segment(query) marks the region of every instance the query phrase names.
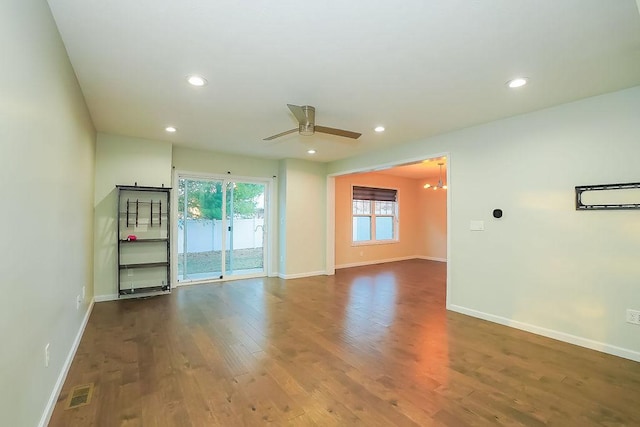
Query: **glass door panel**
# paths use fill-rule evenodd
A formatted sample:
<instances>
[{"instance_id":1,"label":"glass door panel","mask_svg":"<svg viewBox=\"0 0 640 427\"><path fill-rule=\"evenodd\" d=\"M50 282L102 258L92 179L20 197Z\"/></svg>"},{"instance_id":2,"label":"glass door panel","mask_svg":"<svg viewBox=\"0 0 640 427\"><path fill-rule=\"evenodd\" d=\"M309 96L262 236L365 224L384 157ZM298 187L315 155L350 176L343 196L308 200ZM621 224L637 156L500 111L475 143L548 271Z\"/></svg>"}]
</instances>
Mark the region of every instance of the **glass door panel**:
<instances>
[{"instance_id":1,"label":"glass door panel","mask_svg":"<svg viewBox=\"0 0 640 427\"><path fill-rule=\"evenodd\" d=\"M225 257L225 275L239 275L264 273L265 257L264 245L265 237L265 197L266 185L262 183L238 182L227 182L226 203L228 242Z\"/></svg>"},{"instance_id":2,"label":"glass door panel","mask_svg":"<svg viewBox=\"0 0 640 427\"><path fill-rule=\"evenodd\" d=\"M178 282L221 278L224 273L222 267L223 263L224 249L223 211L224 181L211 179L192 179L178 177L178 213L177 217L178 271L177 276Z\"/></svg>"}]
</instances>

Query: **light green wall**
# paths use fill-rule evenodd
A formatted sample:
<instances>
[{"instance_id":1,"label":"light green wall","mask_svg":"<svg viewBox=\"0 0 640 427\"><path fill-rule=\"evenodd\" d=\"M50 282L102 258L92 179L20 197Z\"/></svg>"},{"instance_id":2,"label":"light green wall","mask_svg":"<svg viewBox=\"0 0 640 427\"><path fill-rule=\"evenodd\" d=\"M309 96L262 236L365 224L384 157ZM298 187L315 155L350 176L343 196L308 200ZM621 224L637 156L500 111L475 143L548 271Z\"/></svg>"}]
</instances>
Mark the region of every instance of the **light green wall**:
<instances>
[{"instance_id":1,"label":"light green wall","mask_svg":"<svg viewBox=\"0 0 640 427\"><path fill-rule=\"evenodd\" d=\"M287 167L287 161L282 159L279 163L278 184L278 192L279 196L278 201L278 269L280 275L284 275L286 271L286 262L288 254L286 243L287 231L286 225L287 219Z\"/></svg>"},{"instance_id":2,"label":"light green wall","mask_svg":"<svg viewBox=\"0 0 640 427\"><path fill-rule=\"evenodd\" d=\"M116 185L162 186L171 187L171 171L172 147L170 143L100 133L97 138L96 155L95 200L94 274L95 292L98 299L117 296L117 245L116 241L117 225L116 219L117 199Z\"/></svg>"},{"instance_id":3,"label":"light green wall","mask_svg":"<svg viewBox=\"0 0 640 427\"><path fill-rule=\"evenodd\" d=\"M278 209L273 210L272 232L274 237L271 253L271 267L273 272L278 269L280 274L292 275L324 272L325 244L323 239L326 220L324 203L326 199L325 165L301 160L291 160L277 161L176 147L172 147L170 143L103 134L98 134L96 154L95 233L95 286L98 299L111 298L117 294L116 271L116 225L115 221L116 201L115 184L157 186L171 186L171 163L176 171L210 174L240 176L273 179L273 202ZM312 245L306 245L304 238L300 238L302 231L314 240ZM287 218L285 231L281 228Z\"/></svg>"},{"instance_id":4,"label":"light green wall","mask_svg":"<svg viewBox=\"0 0 640 427\"><path fill-rule=\"evenodd\" d=\"M328 173L337 173L449 152L449 187L451 207L448 305L452 309L613 353L640 360L640 343L637 326L625 323L625 308L640 309L640 265L637 261L640 245L639 210L578 212L574 208L574 186L579 185L638 182L640 151L640 87L630 89L482 125L328 164ZM469 231L470 220L485 220L485 232ZM504 209L504 217L498 221L490 214L494 208Z\"/></svg>"},{"instance_id":5,"label":"light green wall","mask_svg":"<svg viewBox=\"0 0 640 427\"><path fill-rule=\"evenodd\" d=\"M231 175L248 177L271 178L278 173L278 160L266 159L237 155L192 149L175 146L173 150L173 165L176 170L191 172L215 174L226 174L230 171Z\"/></svg>"},{"instance_id":6,"label":"light green wall","mask_svg":"<svg viewBox=\"0 0 640 427\"><path fill-rule=\"evenodd\" d=\"M0 246L0 262L2 298L0 302L0 335L2 339L0 354L0 426L36 426L45 415L53 393L63 378L63 367L80 329L93 295L92 251L95 132L81 92L46 2L39 0L0 1L0 51L3 57L0 72L0 180L3 184L1 219L4 240ZM50 342L50 363L47 369L44 364L44 347ZM76 309L76 297L81 294L84 285L86 289L85 301Z\"/></svg>"},{"instance_id":7,"label":"light green wall","mask_svg":"<svg viewBox=\"0 0 640 427\"><path fill-rule=\"evenodd\" d=\"M281 237L281 262L280 275L286 278L317 274L323 274L326 270L326 242L325 238L326 230L326 164L294 159L285 159L280 162L281 198L281 215L280 219Z\"/></svg>"}]
</instances>

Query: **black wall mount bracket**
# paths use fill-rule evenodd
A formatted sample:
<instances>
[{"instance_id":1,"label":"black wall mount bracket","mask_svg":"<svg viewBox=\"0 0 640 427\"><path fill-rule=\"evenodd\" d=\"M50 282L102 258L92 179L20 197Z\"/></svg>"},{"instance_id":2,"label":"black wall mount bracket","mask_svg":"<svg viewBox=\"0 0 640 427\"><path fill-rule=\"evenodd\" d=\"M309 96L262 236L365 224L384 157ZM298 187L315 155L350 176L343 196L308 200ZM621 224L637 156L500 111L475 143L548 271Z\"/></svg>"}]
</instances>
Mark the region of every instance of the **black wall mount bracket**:
<instances>
[{"instance_id":1,"label":"black wall mount bracket","mask_svg":"<svg viewBox=\"0 0 640 427\"><path fill-rule=\"evenodd\" d=\"M598 185L576 186L575 189L575 202L576 210L619 210L640 209L640 199L637 203L607 204L587 204L583 203L582 198L583 193L590 191L602 191L621 190L640 189L640 183L625 183L623 184L612 184Z\"/></svg>"}]
</instances>

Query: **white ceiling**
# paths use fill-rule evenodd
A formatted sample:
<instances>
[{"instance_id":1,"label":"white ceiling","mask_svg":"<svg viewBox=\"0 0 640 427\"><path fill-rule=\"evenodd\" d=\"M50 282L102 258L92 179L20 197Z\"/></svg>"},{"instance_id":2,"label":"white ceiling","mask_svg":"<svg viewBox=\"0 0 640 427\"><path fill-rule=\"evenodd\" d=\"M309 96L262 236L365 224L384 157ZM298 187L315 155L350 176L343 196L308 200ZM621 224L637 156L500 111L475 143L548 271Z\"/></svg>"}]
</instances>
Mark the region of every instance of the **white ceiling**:
<instances>
[{"instance_id":1,"label":"white ceiling","mask_svg":"<svg viewBox=\"0 0 640 427\"><path fill-rule=\"evenodd\" d=\"M463 0L343 1L256 0L249 2L233 0L48 0L83 91L95 125L100 132L171 141L178 145L270 158L290 157L329 161L477 124L640 84L640 17L635 0ZM310 137L293 134L266 143L263 138L296 127L296 121L285 104L316 106L316 124L363 133L357 141L317 133ZM184 77L193 73L204 75L210 84L201 88L189 87ZM530 85L510 91L504 83L515 76L529 76ZM380 135L373 132L374 126L382 124L388 129ZM179 128L174 135L163 131L168 124ZM313 158L305 153L311 146L319 151Z\"/></svg>"}]
</instances>

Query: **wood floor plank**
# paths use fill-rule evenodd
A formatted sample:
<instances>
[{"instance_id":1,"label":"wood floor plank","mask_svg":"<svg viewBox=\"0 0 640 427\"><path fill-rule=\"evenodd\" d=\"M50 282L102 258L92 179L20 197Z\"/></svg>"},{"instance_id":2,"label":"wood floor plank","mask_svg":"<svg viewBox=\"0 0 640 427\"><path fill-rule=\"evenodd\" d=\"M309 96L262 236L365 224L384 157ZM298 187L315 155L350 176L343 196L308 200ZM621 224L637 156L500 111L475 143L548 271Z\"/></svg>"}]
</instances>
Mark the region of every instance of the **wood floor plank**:
<instances>
[{"instance_id":1,"label":"wood floor plank","mask_svg":"<svg viewBox=\"0 0 640 427\"><path fill-rule=\"evenodd\" d=\"M422 259L338 270L335 275L286 280L275 278L253 279L177 288L168 296L96 304L53 413L49 426L227 426L480 426L640 426L640 364L445 310L446 265ZM72 386L94 382L92 403L69 411L63 408Z\"/></svg>"}]
</instances>

